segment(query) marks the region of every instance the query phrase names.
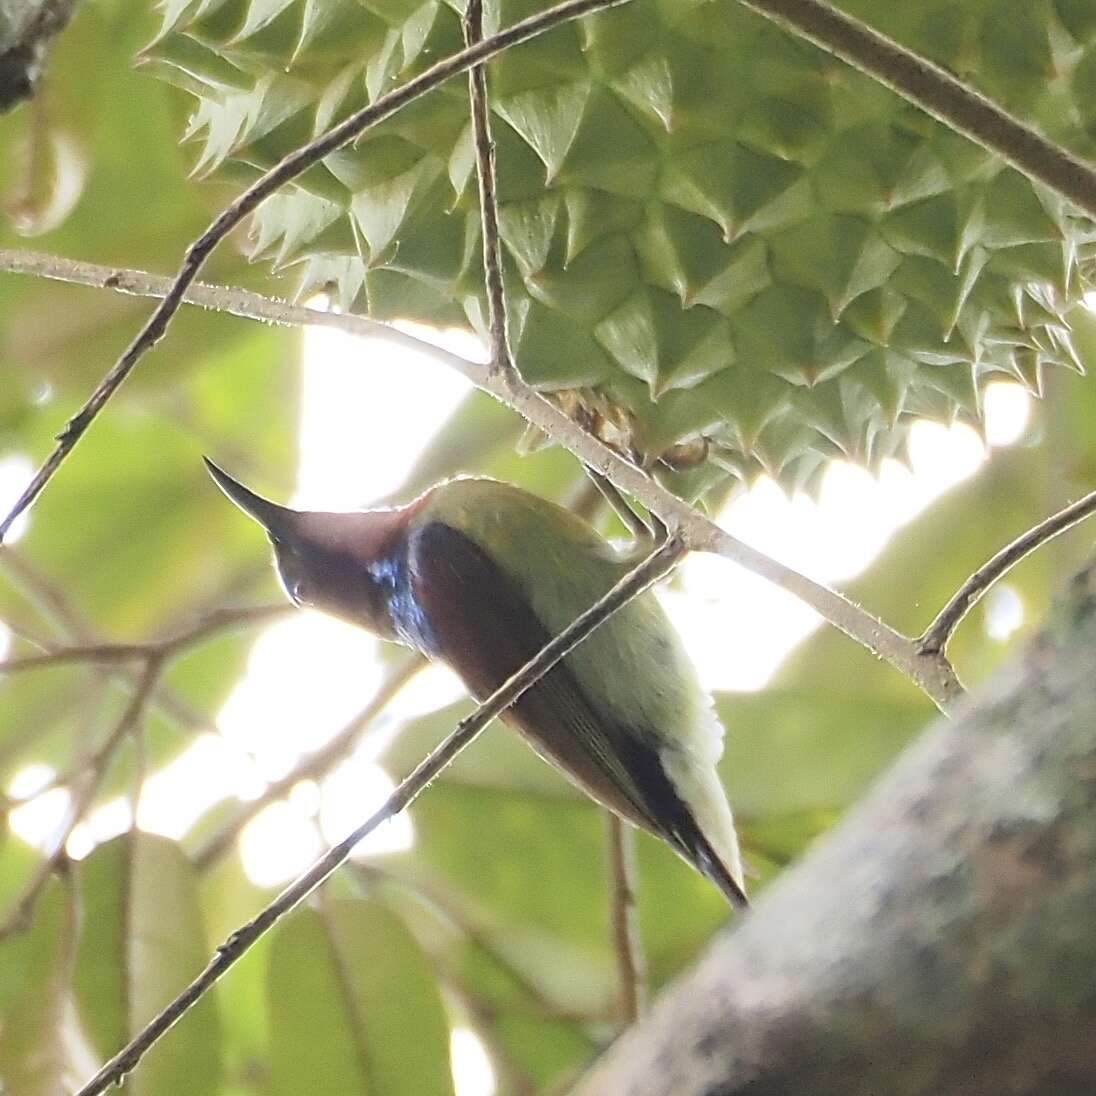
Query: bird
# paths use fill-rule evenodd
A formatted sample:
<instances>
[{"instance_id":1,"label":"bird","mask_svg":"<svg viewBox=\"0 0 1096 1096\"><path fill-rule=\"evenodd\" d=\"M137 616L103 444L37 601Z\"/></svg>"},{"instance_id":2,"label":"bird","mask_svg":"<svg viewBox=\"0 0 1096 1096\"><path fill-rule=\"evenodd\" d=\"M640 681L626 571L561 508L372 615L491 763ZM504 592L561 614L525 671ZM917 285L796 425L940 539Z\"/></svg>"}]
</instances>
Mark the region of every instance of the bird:
<instances>
[{"instance_id":1,"label":"bird","mask_svg":"<svg viewBox=\"0 0 1096 1096\"><path fill-rule=\"evenodd\" d=\"M438 483L404 506L343 512L298 511L255 494L206 457L208 471L225 496L266 530L284 592L296 606L315 608L450 666L477 700L484 700L629 570L629 558L575 514L520 487L484 477L458 477ZM748 909L740 850L729 801L715 768L723 748L723 728L679 637L655 595L649 590L620 609L529 689L500 718L591 798L630 823L661 839L719 889L734 909Z\"/></svg>"}]
</instances>

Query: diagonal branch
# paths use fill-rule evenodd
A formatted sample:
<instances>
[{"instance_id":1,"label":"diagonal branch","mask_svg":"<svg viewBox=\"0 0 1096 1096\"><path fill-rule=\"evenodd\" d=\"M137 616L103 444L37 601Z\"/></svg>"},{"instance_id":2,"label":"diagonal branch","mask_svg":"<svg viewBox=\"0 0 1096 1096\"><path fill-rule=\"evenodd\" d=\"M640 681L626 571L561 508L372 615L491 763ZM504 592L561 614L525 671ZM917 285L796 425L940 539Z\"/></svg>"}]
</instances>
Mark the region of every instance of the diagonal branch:
<instances>
[{"instance_id":1,"label":"diagonal branch","mask_svg":"<svg viewBox=\"0 0 1096 1096\"><path fill-rule=\"evenodd\" d=\"M1025 175L1042 183L1096 219L1096 171L940 67L901 46L884 35L821 0L739 0L746 7L842 59L932 115L946 125L1000 156Z\"/></svg>"},{"instance_id":2,"label":"diagonal branch","mask_svg":"<svg viewBox=\"0 0 1096 1096\"><path fill-rule=\"evenodd\" d=\"M944 651L953 634L967 614L993 585L1024 558L1052 539L1071 528L1096 511L1096 490L1066 507L1026 532L993 556L974 573L952 597L918 641L921 650L927 653L938 653Z\"/></svg>"},{"instance_id":3,"label":"diagonal branch","mask_svg":"<svg viewBox=\"0 0 1096 1096\"><path fill-rule=\"evenodd\" d=\"M76 663L103 664L144 659L150 649L146 644L99 643L86 645L80 644L48 650L41 653L17 656L0 662L0 674L12 675L26 671Z\"/></svg>"},{"instance_id":4,"label":"diagonal branch","mask_svg":"<svg viewBox=\"0 0 1096 1096\"><path fill-rule=\"evenodd\" d=\"M96 1096L125 1077L154 1043L179 1020L264 933L316 888L348 858L356 844L385 821L404 810L447 765L493 720L611 615L671 569L687 551L682 540L673 538L645 559L494 692L413 770L373 815L330 850L256 916L222 943L204 971L161 1011L78 1092L77 1096Z\"/></svg>"},{"instance_id":5,"label":"diagonal branch","mask_svg":"<svg viewBox=\"0 0 1096 1096\"><path fill-rule=\"evenodd\" d=\"M945 72L819 0L742 0L747 6L848 61L1071 200L1096 216L1096 173ZM162 337L207 257L225 235L281 186L324 157L454 75L470 69L498 53L566 21L620 4L628 0L570 0L469 46L350 117L319 138L289 155L237 198L188 249L182 267L155 312L77 415L67 425L54 449L7 516L0 523L0 543L17 516L29 507L143 354ZM925 650L829 591L774 563L713 526L690 533L688 516L665 503L673 497L654 486L665 496L649 509L679 529L693 548L720 553L789 588L843 630L898 667L943 708L962 691L953 670L940 653ZM560 442L577 452L577 434L556 432L569 419L549 413L550 404L509 372L491 377L498 389L482 384ZM628 465L604 448L592 464L619 487L642 499ZM496 337L505 337L505 310L501 309Z\"/></svg>"},{"instance_id":6,"label":"diagonal branch","mask_svg":"<svg viewBox=\"0 0 1096 1096\"><path fill-rule=\"evenodd\" d=\"M836 592L783 565L731 535L583 429L552 402L520 379L515 370L501 373L453 353L435 348L434 356L563 446L587 467L600 474L686 539L690 549L718 554L795 595L842 632L906 676L943 711L964 691L945 655L920 651L914 642ZM381 329L396 334L394 329L356 315L342 315L286 304L240 290L212 290L232 298L228 310L240 316L289 324L311 324L335 328L366 338ZM104 283L98 281L103 268L40 256L31 256L32 262L20 260L20 272L39 273L64 280L77 280L134 293L116 284L119 277L146 287L139 291L154 296L167 290L154 285L152 276L136 271L111 271ZM8 256L25 254L0 251L0 269ZM206 298L201 304L219 309L222 304Z\"/></svg>"},{"instance_id":7,"label":"diagonal branch","mask_svg":"<svg viewBox=\"0 0 1096 1096\"><path fill-rule=\"evenodd\" d=\"M352 115L310 143L288 155L230 203L190 247L167 295L97 387L83 408L67 423L50 455L0 525L0 544L17 517L33 503L77 443L141 358L163 337L187 290L216 246L242 221L276 191L330 153L346 145L370 127L381 122L452 77L512 47L576 18L626 2L628 0L570 0L519 22L447 58Z\"/></svg>"},{"instance_id":8,"label":"diagonal branch","mask_svg":"<svg viewBox=\"0 0 1096 1096\"><path fill-rule=\"evenodd\" d=\"M65 594L57 585L40 572L18 551L7 545L0 545L0 568L7 573L20 593L47 624L82 642L91 642L94 637ZM0 250L0 256L6 254Z\"/></svg>"}]
</instances>

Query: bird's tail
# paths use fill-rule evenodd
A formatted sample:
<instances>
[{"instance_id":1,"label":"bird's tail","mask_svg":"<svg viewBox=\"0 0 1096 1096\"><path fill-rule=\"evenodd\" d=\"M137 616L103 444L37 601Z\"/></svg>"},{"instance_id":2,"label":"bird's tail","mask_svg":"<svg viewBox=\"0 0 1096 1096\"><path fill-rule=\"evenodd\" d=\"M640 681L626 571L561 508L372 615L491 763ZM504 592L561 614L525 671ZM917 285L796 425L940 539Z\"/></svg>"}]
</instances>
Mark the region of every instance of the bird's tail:
<instances>
[{"instance_id":1,"label":"bird's tail","mask_svg":"<svg viewBox=\"0 0 1096 1096\"><path fill-rule=\"evenodd\" d=\"M722 891L732 907L743 911L749 906L744 887L738 841L731 809L713 763L700 760L685 751L664 750L659 759L679 809L669 829L671 841L676 844L683 856Z\"/></svg>"},{"instance_id":2,"label":"bird's tail","mask_svg":"<svg viewBox=\"0 0 1096 1096\"><path fill-rule=\"evenodd\" d=\"M740 911L748 910L750 906L744 887L715 851L710 843L703 835L697 834L693 842L693 853L697 866L702 874L718 886L732 907Z\"/></svg>"}]
</instances>

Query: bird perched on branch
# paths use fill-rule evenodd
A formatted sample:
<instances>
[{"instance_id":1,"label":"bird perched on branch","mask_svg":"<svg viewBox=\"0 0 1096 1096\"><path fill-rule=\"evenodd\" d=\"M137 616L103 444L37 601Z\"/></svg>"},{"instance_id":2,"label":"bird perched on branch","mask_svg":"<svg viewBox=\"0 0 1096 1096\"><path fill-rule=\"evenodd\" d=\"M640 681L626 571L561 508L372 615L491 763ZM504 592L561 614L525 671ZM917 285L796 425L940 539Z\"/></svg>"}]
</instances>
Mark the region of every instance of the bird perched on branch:
<instances>
[{"instance_id":1,"label":"bird perched on branch","mask_svg":"<svg viewBox=\"0 0 1096 1096\"><path fill-rule=\"evenodd\" d=\"M232 502L263 526L272 542L278 573L287 594L296 605L314 607L450 665L477 699L484 699L621 578L628 563L586 523L568 511L514 486L483 478L459 478L436 485L404 507L354 512L298 512L261 498L207 460L211 476ZM719 888L734 907L747 907L737 838L729 805L715 768L722 749L723 730L678 637L654 595L648 591L622 608L521 696L500 718L521 732L535 750L606 808L662 839Z\"/></svg>"}]
</instances>

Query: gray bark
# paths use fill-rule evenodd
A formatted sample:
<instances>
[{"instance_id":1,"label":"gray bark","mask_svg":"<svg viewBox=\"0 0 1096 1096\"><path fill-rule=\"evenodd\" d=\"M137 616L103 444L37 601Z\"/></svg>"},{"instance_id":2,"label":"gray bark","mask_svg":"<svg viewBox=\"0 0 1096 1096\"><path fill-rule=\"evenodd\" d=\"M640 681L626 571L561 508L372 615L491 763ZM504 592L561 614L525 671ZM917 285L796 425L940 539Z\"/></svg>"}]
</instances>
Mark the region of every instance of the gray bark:
<instances>
[{"instance_id":1,"label":"gray bark","mask_svg":"<svg viewBox=\"0 0 1096 1096\"><path fill-rule=\"evenodd\" d=\"M715 944L694 970L664 994L648 1017L619 1040L578 1086L578 1096L998 1096L1096 1094L1096 566L1075 579L1051 624L1015 664L923 734L840 825L764 894L751 913Z\"/></svg>"}]
</instances>

